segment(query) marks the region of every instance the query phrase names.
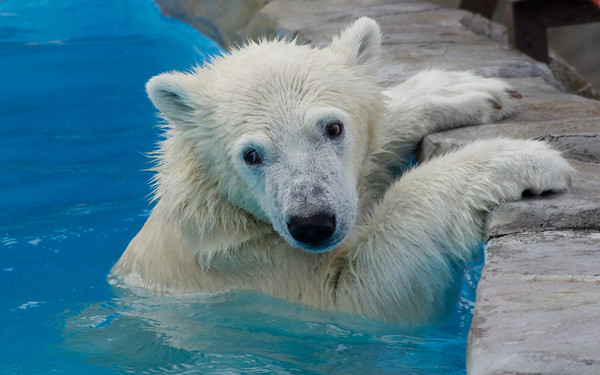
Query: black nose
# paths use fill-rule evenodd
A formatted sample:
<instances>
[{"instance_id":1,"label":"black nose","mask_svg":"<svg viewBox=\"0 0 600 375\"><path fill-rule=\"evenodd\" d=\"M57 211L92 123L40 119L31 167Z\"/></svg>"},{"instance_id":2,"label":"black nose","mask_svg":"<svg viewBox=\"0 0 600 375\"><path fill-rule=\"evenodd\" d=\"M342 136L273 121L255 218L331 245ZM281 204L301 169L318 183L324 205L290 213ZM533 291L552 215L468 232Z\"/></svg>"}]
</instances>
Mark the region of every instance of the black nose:
<instances>
[{"instance_id":1,"label":"black nose","mask_svg":"<svg viewBox=\"0 0 600 375\"><path fill-rule=\"evenodd\" d=\"M331 215L319 214L314 216L304 217L292 217L288 225L288 230L294 239L300 242L313 245L323 241L331 237L335 230L335 216Z\"/></svg>"}]
</instances>

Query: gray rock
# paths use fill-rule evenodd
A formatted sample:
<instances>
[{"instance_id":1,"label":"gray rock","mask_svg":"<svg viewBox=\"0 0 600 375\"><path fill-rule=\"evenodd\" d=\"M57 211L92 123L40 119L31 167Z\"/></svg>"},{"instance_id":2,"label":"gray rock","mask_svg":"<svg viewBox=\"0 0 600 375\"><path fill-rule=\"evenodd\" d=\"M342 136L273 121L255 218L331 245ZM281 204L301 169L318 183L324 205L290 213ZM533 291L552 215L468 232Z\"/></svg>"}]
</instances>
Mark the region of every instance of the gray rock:
<instances>
[{"instance_id":1,"label":"gray rock","mask_svg":"<svg viewBox=\"0 0 600 375\"><path fill-rule=\"evenodd\" d=\"M597 374L600 367L599 343L600 339L600 270L598 259L600 255L600 231L562 231L530 232L493 239L488 243L486 267L478 287L478 294L474 317L470 331L467 358L467 371L471 374Z\"/></svg>"},{"instance_id":2,"label":"gray rock","mask_svg":"<svg viewBox=\"0 0 600 375\"><path fill-rule=\"evenodd\" d=\"M250 22L269 0L230 0L226 1L212 0L156 0L164 15L177 18L191 25L197 29L203 34L210 38L225 48L245 42L247 35L247 31L245 29ZM266 28L259 31L272 32Z\"/></svg>"}]
</instances>

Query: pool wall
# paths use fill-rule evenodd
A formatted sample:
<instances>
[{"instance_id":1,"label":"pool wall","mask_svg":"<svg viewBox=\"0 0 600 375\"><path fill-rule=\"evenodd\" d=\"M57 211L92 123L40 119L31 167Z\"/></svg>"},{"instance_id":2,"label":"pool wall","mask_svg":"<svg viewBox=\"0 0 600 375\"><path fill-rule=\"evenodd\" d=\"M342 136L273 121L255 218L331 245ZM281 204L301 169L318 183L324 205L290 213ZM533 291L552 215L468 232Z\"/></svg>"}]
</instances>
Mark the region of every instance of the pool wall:
<instances>
[{"instance_id":1,"label":"pool wall","mask_svg":"<svg viewBox=\"0 0 600 375\"><path fill-rule=\"evenodd\" d=\"M535 198L499 205L488 218L486 264L477 292L477 302L470 334L467 369L470 374L596 374L600 372L600 236L600 102L567 94L548 67L507 46L505 29L469 12L442 8L423 1L381 0L364 1L340 0L312 2L284 0L267 1L263 0L222 2L214 1L157 0L164 13L184 20L226 48L260 36L297 37L299 41L325 46L333 34L359 16L373 16L381 25L384 33L383 60L380 72L385 86L397 84L421 69L473 70L479 74L503 77L525 95L517 114L498 124L475 126L428 135L422 143L419 158L430 157L475 139L495 137L532 138L545 139L564 152L578 171L570 193Z\"/></svg>"}]
</instances>

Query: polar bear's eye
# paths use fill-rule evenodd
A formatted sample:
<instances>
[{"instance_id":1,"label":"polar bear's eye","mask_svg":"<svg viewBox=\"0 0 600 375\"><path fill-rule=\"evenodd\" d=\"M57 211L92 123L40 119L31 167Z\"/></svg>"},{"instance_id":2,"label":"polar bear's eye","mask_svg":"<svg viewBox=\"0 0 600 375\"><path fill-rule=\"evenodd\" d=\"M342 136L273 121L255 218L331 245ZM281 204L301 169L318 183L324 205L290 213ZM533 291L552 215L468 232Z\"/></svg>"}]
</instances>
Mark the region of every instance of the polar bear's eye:
<instances>
[{"instance_id":1,"label":"polar bear's eye","mask_svg":"<svg viewBox=\"0 0 600 375\"><path fill-rule=\"evenodd\" d=\"M258 152L254 149L248 149L250 150L246 151L243 157L246 164L251 165L256 165L261 163L262 161L260 156Z\"/></svg>"},{"instance_id":2,"label":"polar bear's eye","mask_svg":"<svg viewBox=\"0 0 600 375\"><path fill-rule=\"evenodd\" d=\"M334 121L334 122L329 123L326 128L326 132L328 137L332 139L333 139L337 138L341 136L343 132L343 125L342 123L338 121Z\"/></svg>"}]
</instances>

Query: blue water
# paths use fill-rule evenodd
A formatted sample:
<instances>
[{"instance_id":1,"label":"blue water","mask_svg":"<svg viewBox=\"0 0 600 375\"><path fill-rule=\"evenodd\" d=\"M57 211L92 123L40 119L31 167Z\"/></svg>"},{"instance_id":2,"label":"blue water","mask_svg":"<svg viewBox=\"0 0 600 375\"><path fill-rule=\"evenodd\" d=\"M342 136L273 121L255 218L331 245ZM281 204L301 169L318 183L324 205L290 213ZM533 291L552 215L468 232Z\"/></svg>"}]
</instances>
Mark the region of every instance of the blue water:
<instances>
[{"instance_id":1,"label":"blue water","mask_svg":"<svg viewBox=\"0 0 600 375\"><path fill-rule=\"evenodd\" d=\"M465 345L481 263L474 264L465 274L462 293L455 315L443 325L425 328L407 328L321 311L256 294L238 292L213 296L167 297L129 291L109 285L105 276L149 214L148 159L143 154L152 151L159 137L155 112L144 92L144 84L151 76L167 70L184 70L219 52L218 46L178 21L162 17L152 0L3 0L0 9L0 374L21 374L228 373L266 373L351 374L381 373L464 374Z\"/></svg>"}]
</instances>

